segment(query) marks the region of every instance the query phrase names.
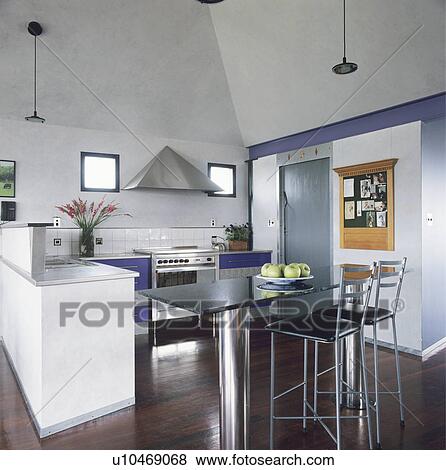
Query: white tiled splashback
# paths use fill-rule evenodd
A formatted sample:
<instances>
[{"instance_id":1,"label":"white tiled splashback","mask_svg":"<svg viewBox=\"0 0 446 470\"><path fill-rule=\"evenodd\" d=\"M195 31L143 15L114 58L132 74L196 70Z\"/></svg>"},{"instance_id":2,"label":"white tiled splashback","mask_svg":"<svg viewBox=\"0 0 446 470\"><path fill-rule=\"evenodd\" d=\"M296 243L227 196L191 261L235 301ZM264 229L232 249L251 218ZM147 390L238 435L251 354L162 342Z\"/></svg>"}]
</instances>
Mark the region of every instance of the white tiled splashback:
<instances>
[{"instance_id":1,"label":"white tiled splashback","mask_svg":"<svg viewBox=\"0 0 446 470\"><path fill-rule=\"evenodd\" d=\"M99 228L94 231L94 238L103 238L103 245L95 245L95 254L99 255L129 252L136 248L148 248L152 247L193 245L202 246L211 246L211 236L217 236L224 237L224 228L219 227L217 228L145 228L117 229ZM79 229L61 229L47 228L46 247L46 255L77 255L79 252ZM61 238L61 246L54 246L54 238Z\"/></svg>"}]
</instances>

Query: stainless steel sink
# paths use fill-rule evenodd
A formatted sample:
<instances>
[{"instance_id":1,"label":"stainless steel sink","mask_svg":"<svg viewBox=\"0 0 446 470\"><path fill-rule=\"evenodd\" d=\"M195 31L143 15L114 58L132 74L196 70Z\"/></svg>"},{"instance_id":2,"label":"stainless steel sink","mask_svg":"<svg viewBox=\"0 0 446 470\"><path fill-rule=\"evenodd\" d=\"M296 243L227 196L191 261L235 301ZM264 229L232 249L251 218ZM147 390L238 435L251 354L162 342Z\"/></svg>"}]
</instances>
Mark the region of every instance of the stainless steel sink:
<instances>
[{"instance_id":1,"label":"stainless steel sink","mask_svg":"<svg viewBox=\"0 0 446 470\"><path fill-rule=\"evenodd\" d=\"M78 267L83 266L93 266L94 264L90 262L77 259L61 257L52 257L46 259L45 264L45 270L60 268Z\"/></svg>"}]
</instances>

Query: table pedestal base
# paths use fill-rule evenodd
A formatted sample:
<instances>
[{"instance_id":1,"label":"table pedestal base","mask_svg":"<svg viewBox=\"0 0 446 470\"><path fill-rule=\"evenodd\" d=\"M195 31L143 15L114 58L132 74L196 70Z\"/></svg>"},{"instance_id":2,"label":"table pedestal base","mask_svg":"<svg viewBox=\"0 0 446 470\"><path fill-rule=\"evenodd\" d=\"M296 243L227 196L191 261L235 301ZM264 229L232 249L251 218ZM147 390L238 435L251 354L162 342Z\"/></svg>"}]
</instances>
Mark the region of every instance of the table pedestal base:
<instances>
[{"instance_id":1,"label":"table pedestal base","mask_svg":"<svg viewBox=\"0 0 446 470\"><path fill-rule=\"evenodd\" d=\"M219 374L220 402L220 450L245 450L249 448L250 393L249 326L249 309L239 309L222 312L217 315L218 322Z\"/></svg>"},{"instance_id":2,"label":"table pedestal base","mask_svg":"<svg viewBox=\"0 0 446 470\"><path fill-rule=\"evenodd\" d=\"M348 392L342 394L341 406L351 409L361 410L366 408L364 397L362 394L364 385L361 372L360 361L360 335L359 333L351 335L343 339L343 355L342 378L344 383L342 383L342 392Z\"/></svg>"}]
</instances>

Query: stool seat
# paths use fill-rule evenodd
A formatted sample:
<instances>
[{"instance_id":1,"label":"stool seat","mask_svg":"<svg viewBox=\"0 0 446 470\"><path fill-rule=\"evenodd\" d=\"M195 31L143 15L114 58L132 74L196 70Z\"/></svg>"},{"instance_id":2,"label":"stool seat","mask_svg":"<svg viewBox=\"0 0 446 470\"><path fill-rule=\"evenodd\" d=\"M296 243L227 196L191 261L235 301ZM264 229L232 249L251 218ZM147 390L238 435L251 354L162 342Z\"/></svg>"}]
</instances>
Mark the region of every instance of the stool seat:
<instances>
[{"instance_id":1,"label":"stool seat","mask_svg":"<svg viewBox=\"0 0 446 470\"><path fill-rule=\"evenodd\" d=\"M359 304L347 303L341 312L341 317L342 319L351 321L355 323L361 323L363 316L363 305ZM325 317L336 317L337 315L338 305L334 305L329 307L324 308L313 311L313 315L319 315ZM376 323L392 316L392 311L379 307L376 316ZM366 314L365 325L373 325L375 321L375 307L367 307Z\"/></svg>"},{"instance_id":2,"label":"stool seat","mask_svg":"<svg viewBox=\"0 0 446 470\"><path fill-rule=\"evenodd\" d=\"M266 329L272 332L282 334L309 339L310 340L328 343L336 342L336 329L338 329L340 338L360 331L360 324L347 320L341 319L339 323L336 323L336 319L331 317L327 318L323 316L306 315L278 321L266 326Z\"/></svg>"}]
</instances>

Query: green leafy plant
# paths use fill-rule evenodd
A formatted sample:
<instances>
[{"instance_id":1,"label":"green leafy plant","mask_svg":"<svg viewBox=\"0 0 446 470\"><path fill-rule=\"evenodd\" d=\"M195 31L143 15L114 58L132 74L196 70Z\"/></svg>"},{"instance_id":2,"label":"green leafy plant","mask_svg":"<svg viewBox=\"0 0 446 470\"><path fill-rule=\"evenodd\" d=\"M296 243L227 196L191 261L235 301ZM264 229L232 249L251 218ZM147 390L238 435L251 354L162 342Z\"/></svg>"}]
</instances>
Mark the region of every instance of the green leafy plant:
<instances>
[{"instance_id":1,"label":"green leafy plant","mask_svg":"<svg viewBox=\"0 0 446 470\"><path fill-rule=\"evenodd\" d=\"M229 226L225 226L225 233L227 241L248 241L251 233L251 227L249 223L243 224L230 224Z\"/></svg>"}]
</instances>

